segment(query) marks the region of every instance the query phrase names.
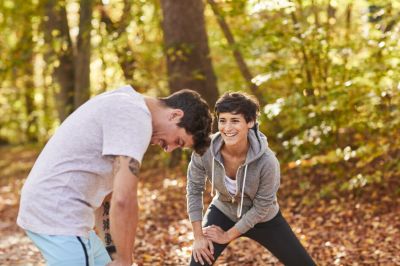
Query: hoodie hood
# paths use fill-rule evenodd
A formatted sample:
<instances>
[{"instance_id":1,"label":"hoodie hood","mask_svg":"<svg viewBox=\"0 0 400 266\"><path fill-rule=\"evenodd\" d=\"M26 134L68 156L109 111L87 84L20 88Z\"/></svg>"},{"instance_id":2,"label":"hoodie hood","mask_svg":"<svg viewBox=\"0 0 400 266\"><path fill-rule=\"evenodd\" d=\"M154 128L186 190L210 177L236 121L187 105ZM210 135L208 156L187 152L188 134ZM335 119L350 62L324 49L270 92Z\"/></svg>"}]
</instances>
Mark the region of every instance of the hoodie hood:
<instances>
[{"instance_id":1,"label":"hoodie hood","mask_svg":"<svg viewBox=\"0 0 400 266\"><path fill-rule=\"evenodd\" d=\"M244 175L242 184L241 197L240 203L237 210L237 217L240 218L242 213L244 193L245 186L247 174L247 168L250 163L260 158L265 152L268 147L267 137L259 131L257 122L254 127L249 130L248 134L249 148L247 152L246 159L244 163L241 167L245 166L244 171ZM223 165L222 161L221 152L220 152L224 142L220 132L218 132L213 135L210 147L211 154L213 159L212 162L212 168L211 181L212 185L211 190L211 195L214 196L214 185L215 165L215 161L218 161L222 165Z\"/></svg>"}]
</instances>

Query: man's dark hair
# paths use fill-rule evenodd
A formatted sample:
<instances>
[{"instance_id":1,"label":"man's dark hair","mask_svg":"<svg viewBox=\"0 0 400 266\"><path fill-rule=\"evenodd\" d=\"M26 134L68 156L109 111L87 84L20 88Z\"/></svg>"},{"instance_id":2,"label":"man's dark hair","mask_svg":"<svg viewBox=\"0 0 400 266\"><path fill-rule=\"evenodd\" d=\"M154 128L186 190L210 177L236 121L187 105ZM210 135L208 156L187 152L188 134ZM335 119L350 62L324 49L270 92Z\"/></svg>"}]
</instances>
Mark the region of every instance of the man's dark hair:
<instances>
[{"instance_id":1,"label":"man's dark hair","mask_svg":"<svg viewBox=\"0 0 400 266\"><path fill-rule=\"evenodd\" d=\"M227 92L218 99L215 105L214 111L217 118L218 118L220 113L225 113L242 114L244 117L247 123L251 121L256 121L259 114L259 103L257 99L253 96L243 92Z\"/></svg>"},{"instance_id":2,"label":"man's dark hair","mask_svg":"<svg viewBox=\"0 0 400 266\"><path fill-rule=\"evenodd\" d=\"M177 125L185 129L188 133L192 135L194 143L193 148L196 153L203 154L210 145L210 137L212 118L208 105L205 100L201 98L200 94L191 90L185 89L176 92L167 97L161 98L159 99L167 106L176 109L180 109L185 113L181 120Z\"/></svg>"}]
</instances>

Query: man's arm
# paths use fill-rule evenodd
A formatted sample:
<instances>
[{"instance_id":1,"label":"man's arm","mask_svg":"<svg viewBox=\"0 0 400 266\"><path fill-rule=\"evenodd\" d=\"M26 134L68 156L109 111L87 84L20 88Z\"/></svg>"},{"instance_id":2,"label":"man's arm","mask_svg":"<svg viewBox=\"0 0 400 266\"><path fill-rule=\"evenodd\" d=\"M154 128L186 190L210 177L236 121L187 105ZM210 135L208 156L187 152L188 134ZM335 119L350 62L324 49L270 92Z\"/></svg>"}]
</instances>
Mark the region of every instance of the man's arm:
<instances>
[{"instance_id":1,"label":"man's arm","mask_svg":"<svg viewBox=\"0 0 400 266\"><path fill-rule=\"evenodd\" d=\"M137 225L138 217L137 185L138 181L137 175L139 171L140 165L138 161L132 158L125 156L116 156L114 160L113 167L114 180L113 193L111 200L110 217L110 226L112 238L116 248L116 253L115 260L108 265L132 265L132 256Z\"/></svg>"}]
</instances>

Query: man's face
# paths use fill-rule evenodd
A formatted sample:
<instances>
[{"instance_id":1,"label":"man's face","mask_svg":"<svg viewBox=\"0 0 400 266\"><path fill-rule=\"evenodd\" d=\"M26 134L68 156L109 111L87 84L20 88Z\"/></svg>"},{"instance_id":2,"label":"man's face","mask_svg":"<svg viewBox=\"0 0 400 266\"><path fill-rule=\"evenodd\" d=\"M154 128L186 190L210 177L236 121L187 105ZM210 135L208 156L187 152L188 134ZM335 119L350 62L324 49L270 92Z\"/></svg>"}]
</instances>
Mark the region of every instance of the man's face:
<instances>
[{"instance_id":1,"label":"man's face","mask_svg":"<svg viewBox=\"0 0 400 266\"><path fill-rule=\"evenodd\" d=\"M177 123L179 123L181 118L184 115L180 113L172 113L168 119L161 124L157 125L153 133L151 140L151 145L159 145L163 150L167 152L171 152L177 148L188 148L192 147L194 143L192 135L187 133L185 129L178 126Z\"/></svg>"}]
</instances>

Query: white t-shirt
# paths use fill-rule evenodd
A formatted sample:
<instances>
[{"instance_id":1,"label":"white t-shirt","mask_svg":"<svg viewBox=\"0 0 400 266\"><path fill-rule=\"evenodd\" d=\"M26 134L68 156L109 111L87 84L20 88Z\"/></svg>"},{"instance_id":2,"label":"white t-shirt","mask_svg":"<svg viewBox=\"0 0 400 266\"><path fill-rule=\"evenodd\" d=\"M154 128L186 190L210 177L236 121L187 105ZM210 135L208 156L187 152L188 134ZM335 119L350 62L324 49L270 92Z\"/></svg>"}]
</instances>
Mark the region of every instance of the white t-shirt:
<instances>
[{"instance_id":1,"label":"white t-shirt","mask_svg":"<svg viewBox=\"0 0 400 266\"><path fill-rule=\"evenodd\" d=\"M93 98L81 106L63 122L54 135L48 142L37 159L22 189L20 207L17 222L23 229L43 234L54 235L73 235L87 237L88 233L94 226L94 212L101 204L105 196L112 191L113 181L111 155L122 155L134 158L140 162L151 140L152 130L151 115L142 95L133 90L129 85L119 89L101 94Z\"/></svg>"},{"instance_id":2,"label":"white t-shirt","mask_svg":"<svg viewBox=\"0 0 400 266\"><path fill-rule=\"evenodd\" d=\"M226 187L228 191L231 195L236 195L237 190L236 187L237 181L232 179L229 177L225 175L225 178L224 179Z\"/></svg>"}]
</instances>

